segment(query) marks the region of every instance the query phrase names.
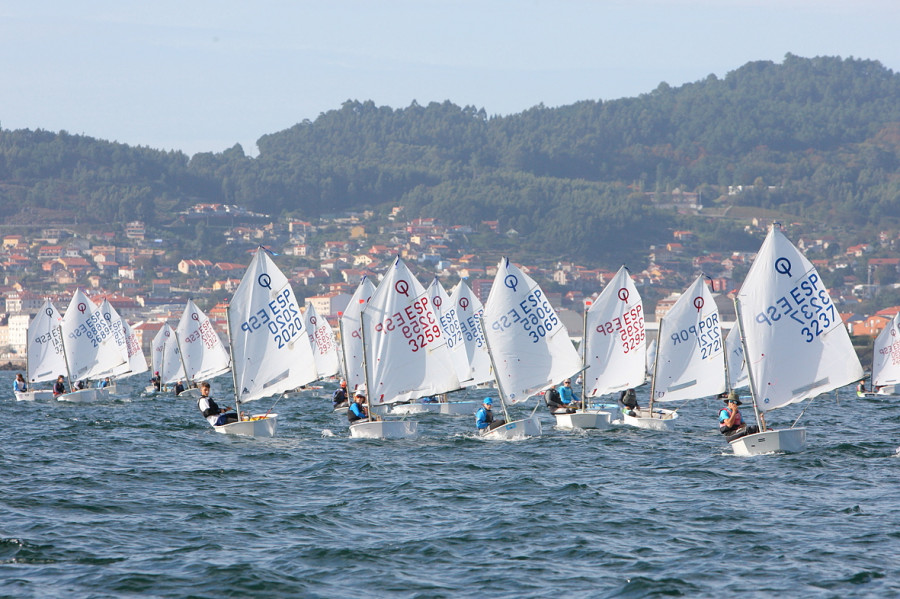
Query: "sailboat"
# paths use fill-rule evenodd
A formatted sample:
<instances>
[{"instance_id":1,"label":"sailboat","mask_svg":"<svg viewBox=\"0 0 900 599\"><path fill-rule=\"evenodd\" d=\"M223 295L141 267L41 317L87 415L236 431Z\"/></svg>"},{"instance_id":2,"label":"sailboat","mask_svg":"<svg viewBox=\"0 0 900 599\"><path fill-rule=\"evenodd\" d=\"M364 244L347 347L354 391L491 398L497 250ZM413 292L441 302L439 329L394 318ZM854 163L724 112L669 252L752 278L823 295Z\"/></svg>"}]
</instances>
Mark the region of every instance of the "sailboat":
<instances>
[{"instance_id":1,"label":"sailboat","mask_svg":"<svg viewBox=\"0 0 900 599\"><path fill-rule=\"evenodd\" d=\"M241 415L241 404L282 393L316 380L316 368L299 305L288 280L269 257L267 250L259 246L228 307L228 334L235 394L235 411ZM213 427L217 433L266 437L276 436L277 416L271 409L267 412L253 415L248 419Z\"/></svg>"},{"instance_id":2,"label":"sailboat","mask_svg":"<svg viewBox=\"0 0 900 599\"><path fill-rule=\"evenodd\" d=\"M111 371L127 362L127 353L123 353L116 339L114 330L98 308L81 289L77 289L62 319L60 327L69 388L73 389L73 381L85 381ZM71 391L56 398L61 401L89 401L107 398L109 394L106 389L92 388L86 388Z\"/></svg>"},{"instance_id":3,"label":"sailboat","mask_svg":"<svg viewBox=\"0 0 900 599\"><path fill-rule=\"evenodd\" d=\"M506 424L484 432L485 437L495 439L510 439L541 435L541 424L534 412L527 418L514 421L510 419L508 405L522 402L551 385L556 385L582 370L582 361L565 327L538 284L505 257L500 262L484 311L482 325Z\"/></svg>"},{"instance_id":4,"label":"sailboat","mask_svg":"<svg viewBox=\"0 0 900 599\"><path fill-rule=\"evenodd\" d=\"M200 398L199 382L229 372L231 368L230 356L207 315L195 305L192 300L188 300L174 333L181 365L181 372L189 385L178 396Z\"/></svg>"},{"instance_id":5,"label":"sailboat","mask_svg":"<svg viewBox=\"0 0 900 599\"><path fill-rule=\"evenodd\" d=\"M470 288L463 278L453 290L449 302L455 307L469 366L468 374L461 378L469 385L480 385L494 381L489 354L488 355L480 320L484 312L483 304Z\"/></svg>"},{"instance_id":6,"label":"sailboat","mask_svg":"<svg viewBox=\"0 0 900 599\"><path fill-rule=\"evenodd\" d=\"M654 409L653 403L690 400L722 393L726 388L725 365L725 345L716 303L705 282L705 277L700 275L676 302L659 324L657 350L652 381L649 407L640 409L636 417L624 414L623 423L643 428L650 428L658 430L671 430L677 417L677 410Z\"/></svg>"},{"instance_id":7,"label":"sailboat","mask_svg":"<svg viewBox=\"0 0 900 599\"><path fill-rule=\"evenodd\" d=\"M622 266L597 299L585 312L582 352L585 370L582 391L582 409L570 414L555 414L558 428L606 428L610 426L611 414L605 411L589 408L586 398L594 398L641 385L645 381L646 358L646 335L642 299L626 268Z\"/></svg>"},{"instance_id":8,"label":"sailboat","mask_svg":"<svg viewBox=\"0 0 900 599\"><path fill-rule=\"evenodd\" d=\"M146 372L148 371L148 365L142 350L140 341L137 335L127 321L123 318L122 322L125 333L128 357L129 370L124 376L128 377Z\"/></svg>"},{"instance_id":9,"label":"sailboat","mask_svg":"<svg viewBox=\"0 0 900 599\"><path fill-rule=\"evenodd\" d=\"M375 292L375 286L368 277L363 276L346 309L340 317L339 323L345 373L345 378L348 384L348 388L351 392L361 385L365 384L365 374L363 366L364 355L362 339L360 314L367 303Z\"/></svg>"},{"instance_id":10,"label":"sailboat","mask_svg":"<svg viewBox=\"0 0 900 599\"><path fill-rule=\"evenodd\" d=\"M872 374L872 385L877 395L893 395L900 384L900 311L879 334L874 342Z\"/></svg>"},{"instance_id":11,"label":"sailboat","mask_svg":"<svg viewBox=\"0 0 900 599\"><path fill-rule=\"evenodd\" d=\"M313 304L308 304L305 310L304 317L306 322L308 337L313 351L317 373L317 378L321 379L337 375L340 371L341 362L336 339L332 328L327 319L319 316Z\"/></svg>"},{"instance_id":12,"label":"sailboat","mask_svg":"<svg viewBox=\"0 0 900 599\"><path fill-rule=\"evenodd\" d=\"M412 274L404 262L398 256L360 314L369 419L350 424L350 437L381 438L401 438L417 436L417 422L411 421L381 419L373 420L373 413L379 408L397 403L451 391L460 388L446 339L439 325L437 313L423 286Z\"/></svg>"},{"instance_id":13,"label":"sailboat","mask_svg":"<svg viewBox=\"0 0 900 599\"><path fill-rule=\"evenodd\" d=\"M54 397L52 389L45 389L37 390L33 388L35 384L45 382L54 381L59 374L66 372L66 366L60 328L61 316L51 301L47 298L28 326L28 340L26 352L26 378L29 390L24 392L15 392L16 399L20 401L47 400Z\"/></svg>"},{"instance_id":14,"label":"sailboat","mask_svg":"<svg viewBox=\"0 0 900 599\"><path fill-rule=\"evenodd\" d=\"M181 352L175 330L166 323L164 327L162 353L162 362L159 369L161 382L162 386L171 386L180 381L185 380L186 376L183 360L181 358Z\"/></svg>"},{"instance_id":15,"label":"sailboat","mask_svg":"<svg viewBox=\"0 0 900 599\"><path fill-rule=\"evenodd\" d=\"M862 379L863 371L842 319L814 267L785 236L777 226L772 226L757 255L735 300L736 313L747 363L753 407L760 432L729 441L735 455L754 455L778 451L791 452L801 451L805 447L806 429L793 424L789 429L767 430L764 416L768 411L810 398Z\"/></svg>"},{"instance_id":16,"label":"sailboat","mask_svg":"<svg viewBox=\"0 0 900 599\"><path fill-rule=\"evenodd\" d=\"M146 387L145 393L150 394L154 394L165 389L166 379L170 371L174 370L177 376L178 370L181 365L180 359L178 359L176 343L174 337L174 331L167 322L164 322L154 337L151 343L151 366L155 375L159 376L160 382L160 388L158 391L153 384ZM167 347L170 351L170 355L167 357ZM171 352L175 352L174 356Z\"/></svg>"}]
</instances>

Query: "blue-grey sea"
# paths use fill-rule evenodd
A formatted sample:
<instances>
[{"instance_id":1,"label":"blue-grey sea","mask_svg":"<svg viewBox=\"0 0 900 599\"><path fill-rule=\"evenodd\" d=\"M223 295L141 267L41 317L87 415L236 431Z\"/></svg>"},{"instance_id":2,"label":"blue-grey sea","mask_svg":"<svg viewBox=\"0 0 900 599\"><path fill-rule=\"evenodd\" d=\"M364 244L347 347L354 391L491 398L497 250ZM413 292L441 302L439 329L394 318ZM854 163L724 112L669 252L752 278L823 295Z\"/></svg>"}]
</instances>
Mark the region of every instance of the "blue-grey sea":
<instances>
[{"instance_id":1,"label":"blue-grey sea","mask_svg":"<svg viewBox=\"0 0 900 599\"><path fill-rule=\"evenodd\" d=\"M668 433L619 427L604 431L560 431L542 406L543 437L513 442L489 442L473 436L473 417L420 416L418 440L380 441L349 439L344 418L330 413L330 388L278 400L279 432L274 440L230 437L214 433L191 400L141 397L145 376L119 383L124 396L95 405L13 401L12 373L4 372L0 450L0 596L17 598L88 597L518 598L671 597L900 597L900 469L897 398L857 399L850 387L815 400L801 419L808 429L806 451L791 455L734 457L718 433L715 399L691 401L679 409L678 431ZM788 425L804 406L791 406L771 413L769 425ZM229 394L230 382L226 375L212 382L220 398ZM261 400L252 407L268 408L273 400Z\"/></svg>"}]
</instances>

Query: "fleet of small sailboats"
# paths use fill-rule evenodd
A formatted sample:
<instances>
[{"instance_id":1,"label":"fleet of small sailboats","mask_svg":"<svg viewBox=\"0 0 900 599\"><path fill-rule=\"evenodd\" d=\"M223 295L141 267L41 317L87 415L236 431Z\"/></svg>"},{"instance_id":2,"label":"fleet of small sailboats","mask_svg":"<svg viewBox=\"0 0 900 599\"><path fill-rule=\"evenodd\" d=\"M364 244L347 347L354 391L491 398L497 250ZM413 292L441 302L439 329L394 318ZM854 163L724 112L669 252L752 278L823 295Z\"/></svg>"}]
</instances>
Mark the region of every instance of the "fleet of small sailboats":
<instances>
[{"instance_id":1,"label":"fleet of small sailboats","mask_svg":"<svg viewBox=\"0 0 900 599\"><path fill-rule=\"evenodd\" d=\"M339 321L340 340L311 304L302 313L288 280L261 246L256 252L228 306L226 347L207 316L189 299L176 328L164 322L151 343L151 366L164 385L185 379L190 385L232 371L238 421L214 426L218 433L267 437L276 435L278 415L272 410L247 416L240 407L257 399L276 396L343 372L350 389L367 389L368 417L349 426L350 437L385 439L416 437L418 421L390 416L428 411L473 415L481 401L446 401L446 393L494 382L505 423L482 433L488 439L519 439L543 434L536 413L514 420L509 409L577 374L582 375L582 405L554 413L558 428L603 429L613 424L612 414L598 407L601 397L638 387L650 379L649 406L623 412L615 423L669 431L677 418L677 409L661 409L658 404L691 400L749 386L758 431L728 439L735 455L801 451L805 446L806 428L795 426L774 430L766 425L766 413L860 380L864 374L839 314L812 263L773 225L735 298L736 324L725 337L715 301L701 274L659 322L657 339L648 340L641 296L625 267L620 268L595 301L586 303L580 355L539 284L506 258L500 261L486 305L482 306L463 279L449 295L436 277L426 290L398 256L377 286L364 276ZM78 288L62 316L47 299L29 324L26 373L29 391L16 391L17 400L91 401L107 397L108 389L75 385L80 380L128 377L149 370L136 334L106 299L99 307ZM876 339L872 371L873 387L891 392L900 381L900 318L898 314ZM55 380L62 373L69 380L64 394L33 386Z\"/></svg>"}]
</instances>

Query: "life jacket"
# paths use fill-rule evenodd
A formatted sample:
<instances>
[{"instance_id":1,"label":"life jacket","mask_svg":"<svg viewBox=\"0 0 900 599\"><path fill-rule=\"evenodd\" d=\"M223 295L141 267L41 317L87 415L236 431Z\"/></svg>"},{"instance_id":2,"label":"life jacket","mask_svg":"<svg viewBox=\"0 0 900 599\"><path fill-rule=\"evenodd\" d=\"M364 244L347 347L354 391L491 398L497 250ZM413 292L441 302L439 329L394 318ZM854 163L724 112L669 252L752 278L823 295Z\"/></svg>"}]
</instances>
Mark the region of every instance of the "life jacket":
<instances>
[{"instance_id":1,"label":"life jacket","mask_svg":"<svg viewBox=\"0 0 900 599\"><path fill-rule=\"evenodd\" d=\"M724 426L725 421L730 417L730 414L727 408L721 408L719 414L719 418L720 426ZM742 415L739 410L737 413L737 419L732 427L739 428L743 423Z\"/></svg>"}]
</instances>

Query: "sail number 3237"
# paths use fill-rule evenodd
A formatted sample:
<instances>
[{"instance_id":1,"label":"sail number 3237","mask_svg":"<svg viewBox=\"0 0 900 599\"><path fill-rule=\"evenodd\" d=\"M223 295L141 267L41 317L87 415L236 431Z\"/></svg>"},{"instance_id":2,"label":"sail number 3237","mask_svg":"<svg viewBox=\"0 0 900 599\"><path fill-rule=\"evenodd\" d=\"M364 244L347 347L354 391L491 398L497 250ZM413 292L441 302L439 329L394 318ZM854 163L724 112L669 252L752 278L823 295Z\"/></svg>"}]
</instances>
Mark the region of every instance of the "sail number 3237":
<instances>
[{"instance_id":1,"label":"sail number 3237","mask_svg":"<svg viewBox=\"0 0 900 599\"><path fill-rule=\"evenodd\" d=\"M821 285L818 275L814 272L810 272L800 280L798 284L762 311L756 315L756 322L774 327L779 322L796 322L801 326L800 333L805 342L810 343L816 338L829 330L840 322L840 318L826 291Z\"/></svg>"}]
</instances>

